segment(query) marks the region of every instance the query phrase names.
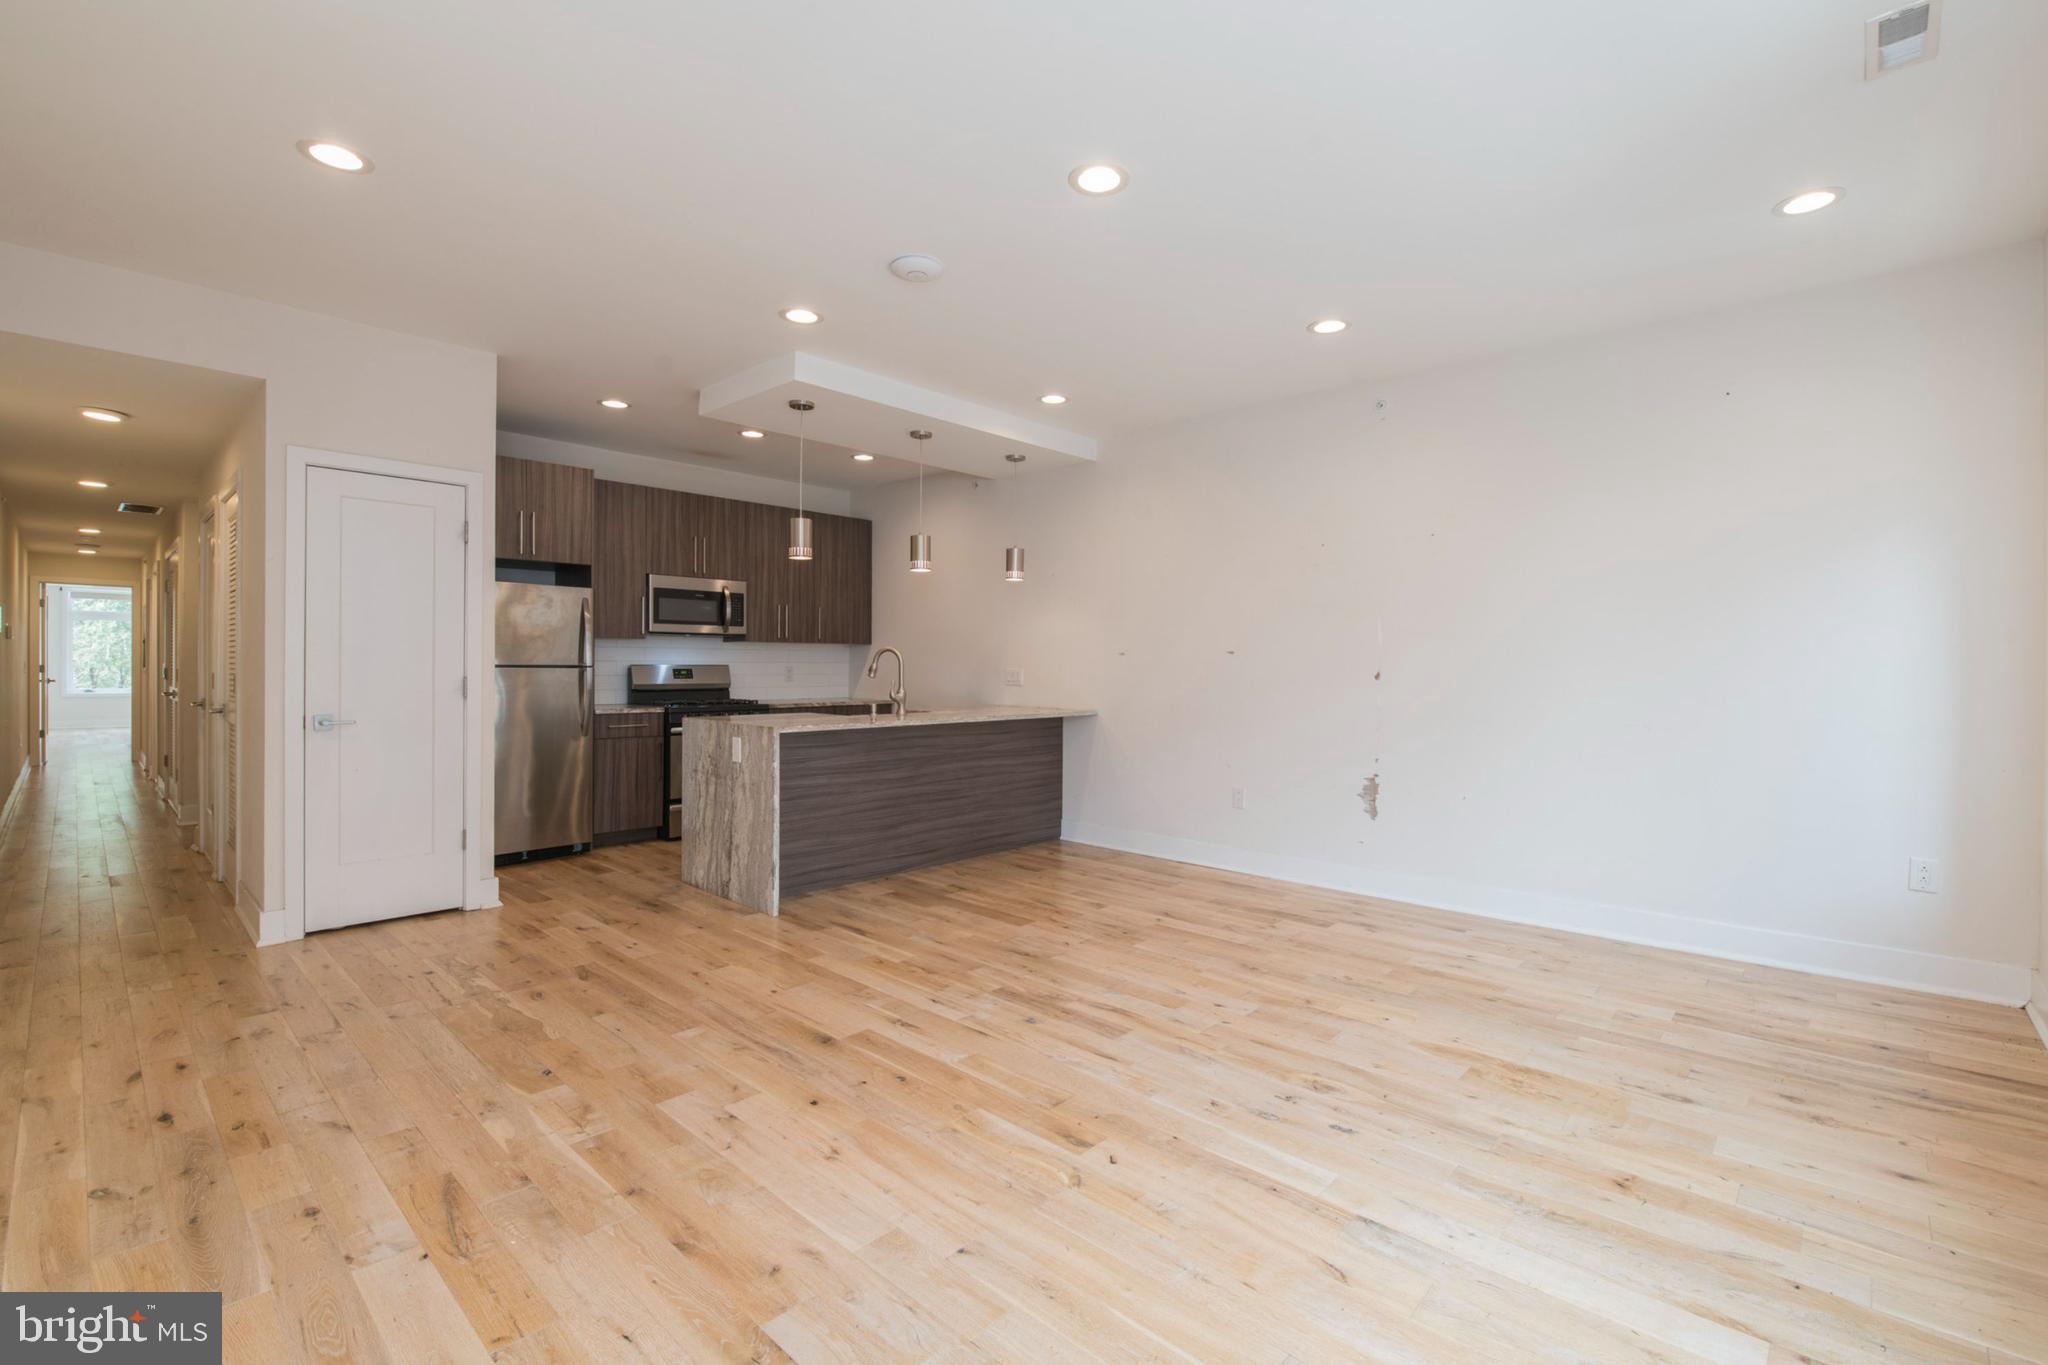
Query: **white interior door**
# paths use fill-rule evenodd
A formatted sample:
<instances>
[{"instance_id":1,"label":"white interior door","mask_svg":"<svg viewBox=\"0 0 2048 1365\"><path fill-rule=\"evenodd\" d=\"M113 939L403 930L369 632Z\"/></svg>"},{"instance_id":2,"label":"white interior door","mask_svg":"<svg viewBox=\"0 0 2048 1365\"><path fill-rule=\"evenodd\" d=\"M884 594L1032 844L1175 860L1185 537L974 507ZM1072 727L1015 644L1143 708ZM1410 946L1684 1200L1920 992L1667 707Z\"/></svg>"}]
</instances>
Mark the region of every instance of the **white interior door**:
<instances>
[{"instance_id":1,"label":"white interior door","mask_svg":"<svg viewBox=\"0 0 2048 1365\"><path fill-rule=\"evenodd\" d=\"M49 725L49 691L51 676L49 589L46 585L39 589L38 598L37 638L38 656L37 666L35 767L47 765L47 737Z\"/></svg>"},{"instance_id":2,"label":"white interior door","mask_svg":"<svg viewBox=\"0 0 2048 1365\"><path fill-rule=\"evenodd\" d=\"M239 520L239 493L235 491L222 500L220 519L221 570L219 578L221 602L221 702L222 852L216 873L234 891L239 885L239 764L241 621Z\"/></svg>"},{"instance_id":3,"label":"white interior door","mask_svg":"<svg viewBox=\"0 0 2048 1365\"><path fill-rule=\"evenodd\" d=\"M216 880L220 878L219 745L213 722L219 694L216 655L219 624L217 597L218 569L217 512L210 506L202 518L199 548L200 620L198 674L199 697L194 698L198 747L196 770L200 790L198 847L212 866Z\"/></svg>"},{"instance_id":4,"label":"white interior door","mask_svg":"<svg viewBox=\"0 0 2048 1365\"><path fill-rule=\"evenodd\" d=\"M160 578L161 629L159 633L159 727L161 743L159 762L159 794L172 806L174 819L181 808L177 788L179 778L176 707L178 702L177 627L178 556L174 549L164 560Z\"/></svg>"},{"instance_id":5,"label":"white interior door","mask_svg":"<svg viewBox=\"0 0 2048 1365\"><path fill-rule=\"evenodd\" d=\"M463 898L464 634L464 489L456 485L315 467L307 470L305 557L305 895L307 931L459 907Z\"/></svg>"}]
</instances>

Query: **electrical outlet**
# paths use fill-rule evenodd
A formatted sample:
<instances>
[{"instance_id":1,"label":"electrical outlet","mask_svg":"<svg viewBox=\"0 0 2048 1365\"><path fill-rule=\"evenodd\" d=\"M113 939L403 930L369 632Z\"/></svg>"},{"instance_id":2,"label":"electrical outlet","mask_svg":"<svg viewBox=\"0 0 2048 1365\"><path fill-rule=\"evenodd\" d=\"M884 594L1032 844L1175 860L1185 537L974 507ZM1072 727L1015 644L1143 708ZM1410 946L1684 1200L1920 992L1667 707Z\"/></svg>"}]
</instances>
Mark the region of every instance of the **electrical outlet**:
<instances>
[{"instance_id":1,"label":"electrical outlet","mask_svg":"<svg viewBox=\"0 0 2048 1365\"><path fill-rule=\"evenodd\" d=\"M794 675L795 671L793 665L786 664L784 668L784 683L794 682Z\"/></svg>"},{"instance_id":2,"label":"electrical outlet","mask_svg":"<svg viewBox=\"0 0 2048 1365\"><path fill-rule=\"evenodd\" d=\"M1235 786L1231 788L1231 805L1234 810L1243 811L1246 807L1246 796L1244 788Z\"/></svg>"},{"instance_id":3,"label":"electrical outlet","mask_svg":"<svg viewBox=\"0 0 2048 1365\"><path fill-rule=\"evenodd\" d=\"M1023 683L1021 669L1013 668L1004 669L1003 681L1005 686L1014 687L1021 687Z\"/></svg>"},{"instance_id":4,"label":"electrical outlet","mask_svg":"<svg viewBox=\"0 0 2048 1365\"><path fill-rule=\"evenodd\" d=\"M743 761L743 751L741 736L735 735L731 739L731 760L734 765L741 765Z\"/></svg>"},{"instance_id":5,"label":"electrical outlet","mask_svg":"<svg viewBox=\"0 0 2048 1365\"><path fill-rule=\"evenodd\" d=\"M1926 893L1937 893L1939 889L1939 866L1937 861L1929 858L1914 858L1909 860L1909 875L1908 886L1910 891Z\"/></svg>"}]
</instances>

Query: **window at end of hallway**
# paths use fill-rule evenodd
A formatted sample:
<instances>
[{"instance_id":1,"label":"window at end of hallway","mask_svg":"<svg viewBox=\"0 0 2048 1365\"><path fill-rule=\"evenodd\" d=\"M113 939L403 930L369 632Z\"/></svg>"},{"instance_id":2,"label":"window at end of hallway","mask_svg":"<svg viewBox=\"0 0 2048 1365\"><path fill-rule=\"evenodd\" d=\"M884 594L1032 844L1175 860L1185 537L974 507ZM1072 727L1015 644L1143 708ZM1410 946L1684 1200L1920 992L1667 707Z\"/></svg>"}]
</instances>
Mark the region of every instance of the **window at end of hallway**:
<instances>
[{"instance_id":1,"label":"window at end of hallway","mask_svg":"<svg viewBox=\"0 0 2048 1365\"><path fill-rule=\"evenodd\" d=\"M132 686L133 649L130 593L125 589L74 587L63 592L65 620L62 684L66 696L92 696L130 693Z\"/></svg>"}]
</instances>

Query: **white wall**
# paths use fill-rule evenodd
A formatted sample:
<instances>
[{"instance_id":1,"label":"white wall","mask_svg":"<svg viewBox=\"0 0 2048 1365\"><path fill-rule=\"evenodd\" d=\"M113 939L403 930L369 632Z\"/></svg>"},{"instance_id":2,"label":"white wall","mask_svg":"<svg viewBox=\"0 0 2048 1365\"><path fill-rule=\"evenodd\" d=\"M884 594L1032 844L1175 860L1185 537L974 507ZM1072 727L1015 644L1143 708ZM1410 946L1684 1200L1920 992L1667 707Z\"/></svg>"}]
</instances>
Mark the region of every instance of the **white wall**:
<instances>
[{"instance_id":1,"label":"white wall","mask_svg":"<svg viewBox=\"0 0 2048 1365\"><path fill-rule=\"evenodd\" d=\"M26 772L29 753L28 698L32 690L29 679L28 622L30 594L25 552L20 541L18 521L13 503L0 491L0 818L4 815Z\"/></svg>"},{"instance_id":2,"label":"white wall","mask_svg":"<svg viewBox=\"0 0 2048 1365\"><path fill-rule=\"evenodd\" d=\"M284 901L284 748L298 736L286 734L284 597L285 451L300 446L476 471L483 478L482 506L476 510L486 561L492 555L496 360L492 353L388 331L120 269L0 243L0 330L217 369L266 380L261 427L262 458L241 467L248 630L242 703L245 811L262 818L245 818L239 902L245 918L269 936L283 927L275 909ZM488 829L494 717L478 706L469 742L482 758L484 822ZM480 885L491 881L491 839L473 840L469 871ZM483 676L493 655L488 612L482 639L469 663L473 674Z\"/></svg>"},{"instance_id":3,"label":"white wall","mask_svg":"<svg viewBox=\"0 0 2048 1365\"><path fill-rule=\"evenodd\" d=\"M909 576L897 549L913 527L915 489L898 485L855 500L875 520L877 640L906 648L913 705L1026 700L1095 705L1101 718L1069 726L1067 821L1076 838L1439 905L2016 1001L2040 949L2048 593L2043 250L2035 243L1717 314L1202 420L1108 442L1101 466L1028 475L999 487L950 476L926 486L939 572ZM1905 890L1910 856L1940 860L1940 895ZM1016 540L1030 555L1026 584L1000 582L1001 546ZM1377 820L1359 794L1377 776Z\"/></svg>"},{"instance_id":4,"label":"white wall","mask_svg":"<svg viewBox=\"0 0 2048 1365\"><path fill-rule=\"evenodd\" d=\"M2033 975L2030 1013L2044 1043L2048 1045L2048 876L2044 876L2043 896L2040 902L2040 922L2038 928L2038 952ZM2048 311L2048 269L2044 269L2044 311ZM2044 866L2048 866L2048 831L2044 831ZM2048 241L2043 241L2042 248L2044 258L2048 258ZM2044 782L2048 782L2048 773L2044 773Z\"/></svg>"}]
</instances>

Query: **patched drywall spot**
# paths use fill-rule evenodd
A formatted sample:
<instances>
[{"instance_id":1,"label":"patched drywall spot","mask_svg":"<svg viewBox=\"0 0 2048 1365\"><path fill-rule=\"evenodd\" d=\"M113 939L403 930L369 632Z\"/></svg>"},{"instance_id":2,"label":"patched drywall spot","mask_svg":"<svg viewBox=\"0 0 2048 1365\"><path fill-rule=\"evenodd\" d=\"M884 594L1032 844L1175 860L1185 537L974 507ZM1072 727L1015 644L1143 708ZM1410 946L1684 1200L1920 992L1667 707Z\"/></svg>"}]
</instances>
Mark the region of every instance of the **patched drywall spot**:
<instances>
[{"instance_id":1,"label":"patched drywall spot","mask_svg":"<svg viewBox=\"0 0 2048 1365\"><path fill-rule=\"evenodd\" d=\"M1378 806L1380 791L1380 780L1376 772L1365 780L1358 794L1365 812L1369 818L1376 821L1379 813Z\"/></svg>"}]
</instances>

